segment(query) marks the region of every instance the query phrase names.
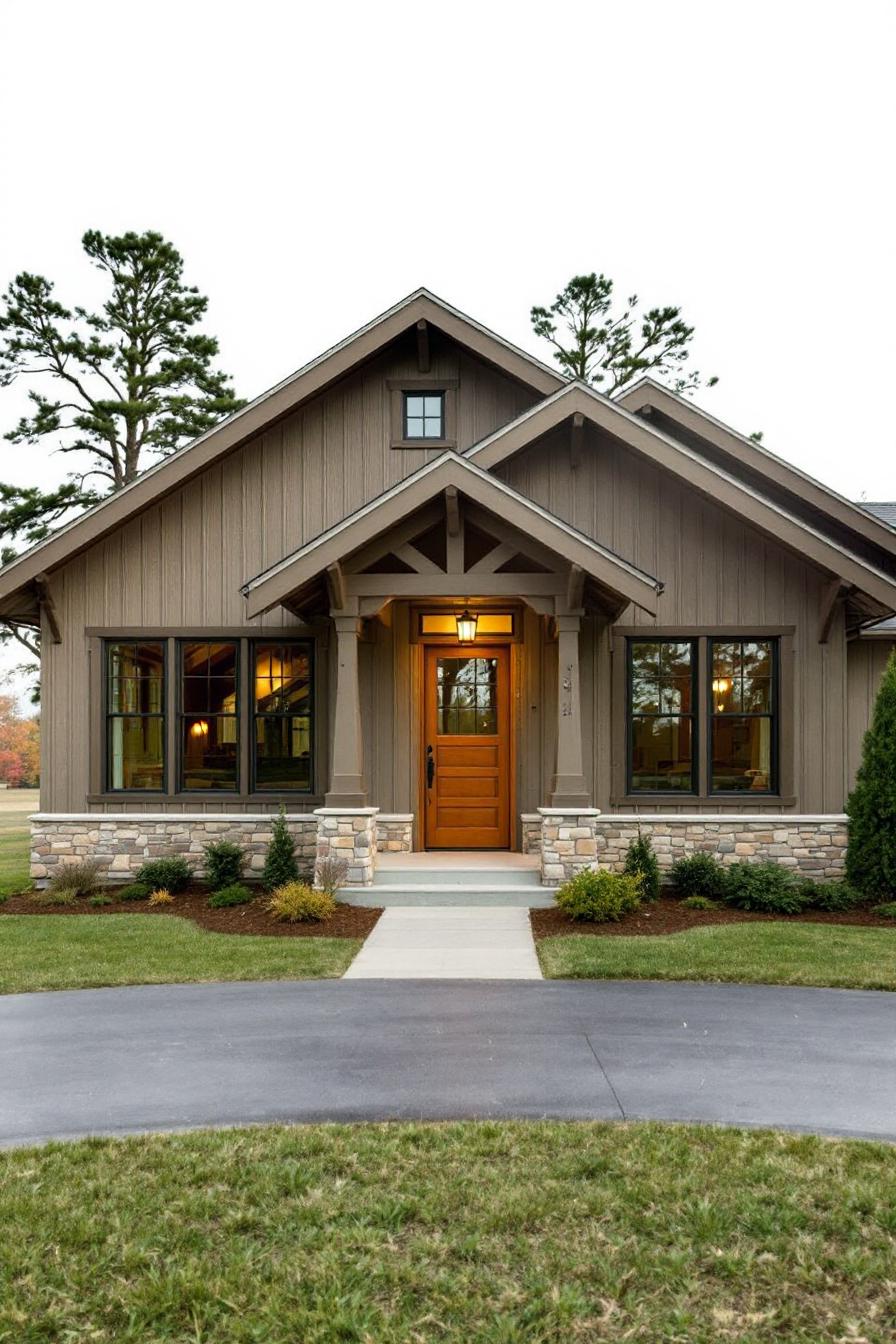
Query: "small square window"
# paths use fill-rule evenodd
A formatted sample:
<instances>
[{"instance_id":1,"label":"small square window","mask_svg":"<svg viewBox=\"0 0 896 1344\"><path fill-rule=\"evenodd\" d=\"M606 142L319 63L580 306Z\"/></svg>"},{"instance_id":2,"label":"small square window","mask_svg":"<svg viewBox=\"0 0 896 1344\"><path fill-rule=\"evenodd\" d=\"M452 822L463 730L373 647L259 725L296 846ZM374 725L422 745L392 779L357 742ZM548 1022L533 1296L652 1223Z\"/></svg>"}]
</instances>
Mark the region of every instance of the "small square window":
<instances>
[{"instance_id":1,"label":"small square window","mask_svg":"<svg viewBox=\"0 0 896 1344\"><path fill-rule=\"evenodd\" d=\"M434 392L423 394L414 394L405 392L403 396L403 436L407 439L428 439L439 440L445 438L444 410L445 397L443 392Z\"/></svg>"}]
</instances>

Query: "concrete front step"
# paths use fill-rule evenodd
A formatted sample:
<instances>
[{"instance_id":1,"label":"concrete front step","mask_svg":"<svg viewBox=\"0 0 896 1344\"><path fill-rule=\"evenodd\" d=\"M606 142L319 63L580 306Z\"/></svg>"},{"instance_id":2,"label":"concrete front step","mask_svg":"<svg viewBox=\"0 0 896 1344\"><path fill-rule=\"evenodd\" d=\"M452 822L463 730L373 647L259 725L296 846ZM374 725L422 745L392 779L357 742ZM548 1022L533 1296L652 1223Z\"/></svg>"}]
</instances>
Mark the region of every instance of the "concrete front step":
<instances>
[{"instance_id":1,"label":"concrete front step","mask_svg":"<svg viewBox=\"0 0 896 1344\"><path fill-rule=\"evenodd\" d=\"M440 886L474 889L483 886L491 888L508 887L516 889L541 887L540 869L511 868L503 869L494 867L475 869L417 866L413 868L402 869L391 867L378 868L374 877L374 887L419 889L422 885L428 889Z\"/></svg>"},{"instance_id":2,"label":"concrete front step","mask_svg":"<svg viewBox=\"0 0 896 1344\"><path fill-rule=\"evenodd\" d=\"M465 906L519 908L550 908L554 903L553 889L540 886L497 886L482 884L477 886L437 884L427 886L423 884L393 886L375 885L363 888L341 888L337 899L351 905L373 907L420 907L424 906L461 907Z\"/></svg>"}]
</instances>

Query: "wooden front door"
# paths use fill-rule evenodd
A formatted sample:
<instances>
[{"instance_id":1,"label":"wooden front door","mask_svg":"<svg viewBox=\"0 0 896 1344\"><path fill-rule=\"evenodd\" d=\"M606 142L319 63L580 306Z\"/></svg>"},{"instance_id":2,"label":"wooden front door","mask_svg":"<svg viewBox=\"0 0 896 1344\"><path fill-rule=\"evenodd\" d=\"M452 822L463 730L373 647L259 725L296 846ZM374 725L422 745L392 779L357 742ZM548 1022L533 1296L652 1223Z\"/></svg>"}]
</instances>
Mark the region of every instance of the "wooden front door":
<instances>
[{"instance_id":1,"label":"wooden front door","mask_svg":"<svg viewBox=\"0 0 896 1344\"><path fill-rule=\"evenodd\" d=\"M425 789L425 841L427 848L508 848L510 844L510 738L509 647L475 648L426 646L424 674L425 716L423 769Z\"/></svg>"}]
</instances>

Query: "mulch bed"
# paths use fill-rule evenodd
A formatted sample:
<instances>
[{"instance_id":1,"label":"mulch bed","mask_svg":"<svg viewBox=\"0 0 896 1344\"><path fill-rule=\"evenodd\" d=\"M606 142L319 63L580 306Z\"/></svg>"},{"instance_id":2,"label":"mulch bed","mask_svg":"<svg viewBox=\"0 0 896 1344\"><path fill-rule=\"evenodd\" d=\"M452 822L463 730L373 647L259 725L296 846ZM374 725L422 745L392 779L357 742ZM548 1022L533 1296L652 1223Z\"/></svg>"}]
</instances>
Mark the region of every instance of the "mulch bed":
<instances>
[{"instance_id":1,"label":"mulch bed","mask_svg":"<svg viewBox=\"0 0 896 1344\"><path fill-rule=\"evenodd\" d=\"M81 899L75 906L56 906L42 903L39 895L13 895L0 906L0 914L81 915L138 914L153 917L178 917L190 919L202 927L214 932L232 934L297 937L366 938L382 913L381 908L358 907L338 903L334 917L322 922L287 923L272 919L265 908L269 896L261 892L245 905L218 909L208 908L208 890L194 888L175 896L172 906L149 907L144 901L115 901L111 904L95 907Z\"/></svg>"},{"instance_id":2,"label":"mulch bed","mask_svg":"<svg viewBox=\"0 0 896 1344\"><path fill-rule=\"evenodd\" d=\"M776 921L875 927L888 927L896 931L896 922L863 909L841 913L810 911L792 916L747 912L728 907L705 911L686 908L676 899L662 896L657 902L644 906L637 912L627 916L617 923L598 924L573 919L557 908L533 909L530 913L533 934L536 939L572 933L599 936L621 936L670 934L705 925Z\"/></svg>"}]
</instances>

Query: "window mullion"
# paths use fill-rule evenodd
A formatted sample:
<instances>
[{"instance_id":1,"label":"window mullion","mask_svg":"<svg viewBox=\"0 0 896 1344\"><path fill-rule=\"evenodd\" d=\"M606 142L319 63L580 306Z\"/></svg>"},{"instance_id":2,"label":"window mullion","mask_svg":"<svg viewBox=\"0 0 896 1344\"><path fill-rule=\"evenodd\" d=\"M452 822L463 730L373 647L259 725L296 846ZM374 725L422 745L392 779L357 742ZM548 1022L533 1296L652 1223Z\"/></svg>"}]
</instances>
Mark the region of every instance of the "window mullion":
<instances>
[{"instance_id":1,"label":"window mullion","mask_svg":"<svg viewBox=\"0 0 896 1344\"><path fill-rule=\"evenodd\" d=\"M712 747L712 734L710 685L712 673L711 642L707 636L700 636L696 641L697 709L694 725L694 750L697 768L696 793L701 798L708 797L710 780L710 762Z\"/></svg>"}]
</instances>

